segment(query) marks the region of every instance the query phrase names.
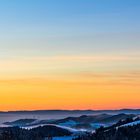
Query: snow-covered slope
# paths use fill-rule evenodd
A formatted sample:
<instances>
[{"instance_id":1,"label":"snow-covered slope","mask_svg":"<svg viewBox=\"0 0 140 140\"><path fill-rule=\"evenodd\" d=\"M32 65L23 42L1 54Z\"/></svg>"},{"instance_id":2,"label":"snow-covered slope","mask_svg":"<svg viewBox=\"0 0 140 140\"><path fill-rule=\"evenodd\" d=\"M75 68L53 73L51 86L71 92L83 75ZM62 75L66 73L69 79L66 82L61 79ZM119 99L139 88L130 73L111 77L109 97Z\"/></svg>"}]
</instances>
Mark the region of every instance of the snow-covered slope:
<instances>
[{"instance_id":1,"label":"snow-covered slope","mask_svg":"<svg viewBox=\"0 0 140 140\"><path fill-rule=\"evenodd\" d=\"M122 125L120 127L132 126L135 125L140 124L140 120L136 121Z\"/></svg>"},{"instance_id":2,"label":"snow-covered slope","mask_svg":"<svg viewBox=\"0 0 140 140\"><path fill-rule=\"evenodd\" d=\"M54 137L53 140L71 140L75 137L71 136L66 136L62 137Z\"/></svg>"}]
</instances>

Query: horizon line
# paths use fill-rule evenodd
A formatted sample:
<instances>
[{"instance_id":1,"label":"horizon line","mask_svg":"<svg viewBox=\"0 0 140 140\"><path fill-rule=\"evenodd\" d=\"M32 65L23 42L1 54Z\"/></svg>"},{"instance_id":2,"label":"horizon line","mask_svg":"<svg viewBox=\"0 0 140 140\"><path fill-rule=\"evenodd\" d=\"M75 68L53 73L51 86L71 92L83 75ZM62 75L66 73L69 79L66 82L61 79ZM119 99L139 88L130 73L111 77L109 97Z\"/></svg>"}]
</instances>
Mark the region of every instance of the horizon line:
<instances>
[{"instance_id":1,"label":"horizon line","mask_svg":"<svg viewBox=\"0 0 140 140\"><path fill-rule=\"evenodd\" d=\"M128 110L140 110L140 108L122 108L118 109L49 109L35 110L12 110L4 111L0 111L0 113L16 112L29 112L42 111L115 111Z\"/></svg>"}]
</instances>

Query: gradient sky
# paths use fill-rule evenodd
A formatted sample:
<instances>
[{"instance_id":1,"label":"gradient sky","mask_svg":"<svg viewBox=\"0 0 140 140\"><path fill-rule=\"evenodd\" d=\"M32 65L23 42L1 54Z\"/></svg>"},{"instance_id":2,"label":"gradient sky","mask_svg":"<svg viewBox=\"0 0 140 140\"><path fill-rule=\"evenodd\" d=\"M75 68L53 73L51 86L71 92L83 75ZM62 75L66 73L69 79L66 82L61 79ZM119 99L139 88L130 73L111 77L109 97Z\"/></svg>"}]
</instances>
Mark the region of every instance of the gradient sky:
<instances>
[{"instance_id":1,"label":"gradient sky","mask_svg":"<svg viewBox=\"0 0 140 140\"><path fill-rule=\"evenodd\" d=\"M0 110L24 110L47 109L109 109L132 108L140 108L140 17L140 0L4 0L0 2Z\"/></svg>"}]
</instances>

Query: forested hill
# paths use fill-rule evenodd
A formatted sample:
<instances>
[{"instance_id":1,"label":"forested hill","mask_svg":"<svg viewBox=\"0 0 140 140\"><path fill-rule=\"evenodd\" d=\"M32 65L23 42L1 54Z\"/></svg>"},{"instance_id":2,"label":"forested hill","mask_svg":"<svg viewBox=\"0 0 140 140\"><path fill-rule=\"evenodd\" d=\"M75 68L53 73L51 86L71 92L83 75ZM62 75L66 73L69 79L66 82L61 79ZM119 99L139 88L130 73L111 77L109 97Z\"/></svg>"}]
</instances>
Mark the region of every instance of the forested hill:
<instances>
[{"instance_id":1,"label":"forested hill","mask_svg":"<svg viewBox=\"0 0 140 140\"><path fill-rule=\"evenodd\" d=\"M49 137L64 136L68 136L72 134L71 132L65 129L54 126L49 125L47 126L42 126L35 128L29 130L20 128L18 127L14 127L0 128L0 140L43 140L46 138L44 137Z\"/></svg>"},{"instance_id":2,"label":"forested hill","mask_svg":"<svg viewBox=\"0 0 140 140\"><path fill-rule=\"evenodd\" d=\"M108 129L105 129L102 127L96 130L96 132L92 134L88 134L83 136L79 136L79 137L72 140L140 140L140 124L135 125L131 126L132 125L125 127L113 127L107 130Z\"/></svg>"}]
</instances>

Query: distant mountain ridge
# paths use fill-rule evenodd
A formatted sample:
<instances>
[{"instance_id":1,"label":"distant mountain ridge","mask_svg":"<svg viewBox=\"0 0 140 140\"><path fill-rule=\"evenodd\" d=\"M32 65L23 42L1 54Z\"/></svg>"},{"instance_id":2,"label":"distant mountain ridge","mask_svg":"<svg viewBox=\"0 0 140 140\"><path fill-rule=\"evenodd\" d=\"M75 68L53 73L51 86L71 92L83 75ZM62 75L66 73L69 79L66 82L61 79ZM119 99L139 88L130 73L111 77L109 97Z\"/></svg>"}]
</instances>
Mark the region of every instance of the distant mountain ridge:
<instances>
[{"instance_id":1,"label":"distant mountain ridge","mask_svg":"<svg viewBox=\"0 0 140 140\"><path fill-rule=\"evenodd\" d=\"M36 113L42 114L43 113L53 113L51 114L60 113L75 113L73 114L78 113L84 113L88 114L93 113L118 113L116 114L121 113L128 113L135 114L133 113L140 114L140 109L119 109L117 110L25 110L11 111L0 111L0 113L21 113L19 114L23 113L27 113L28 114L33 113L37 114Z\"/></svg>"},{"instance_id":2,"label":"distant mountain ridge","mask_svg":"<svg viewBox=\"0 0 140 140\"><path fill-rule=\"evenodd\" d=\"M14 121L10 122L6 122L3 124L10 126L28 127L34 127L38 126L47 125L51 124L60 126L72 128L91 129L95 129L101 126L109 126L113 124L119 122L117 121L128 119L132 119L137 117L137 115L133 114L126 114L122 113L122 114L113 115L107 114L89 115L91 116L85 115L84 115L77 117L68 117L63 119L51 120L45 120L27 119L21 119Z\"/></svg>"}]
</instances>

